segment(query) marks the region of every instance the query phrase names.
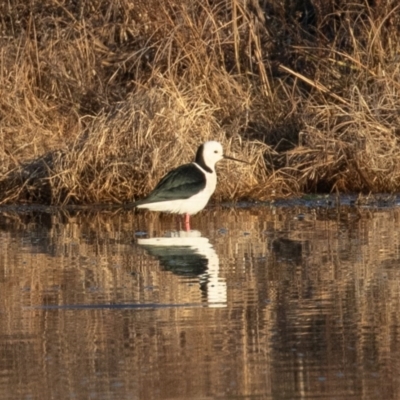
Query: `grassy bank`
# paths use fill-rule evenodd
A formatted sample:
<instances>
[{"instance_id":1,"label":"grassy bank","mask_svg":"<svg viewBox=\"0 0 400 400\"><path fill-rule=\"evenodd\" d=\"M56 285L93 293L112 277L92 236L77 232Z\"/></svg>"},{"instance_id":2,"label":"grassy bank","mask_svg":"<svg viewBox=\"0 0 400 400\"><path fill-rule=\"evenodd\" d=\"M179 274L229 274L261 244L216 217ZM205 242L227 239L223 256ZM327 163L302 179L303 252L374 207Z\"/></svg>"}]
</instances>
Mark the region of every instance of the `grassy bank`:
<instances>
[{"instance_id":1,"label":"grassy bank","mask_svg":"<svg viewBox=\"0 0 400 400\"><path fill-rule=\"evenodd\" d=\"M222 142L227 153L250 160L251 165L222 162L218 165L220 180L215 199L249 198L256 199L318 191L397 192L400 186L400 7L395 0L336 0L280 1L232 0L210 1L182 0L119 1L17 0L0 4L0 160L0 203L35 202L54 204L116 203L127 202L148 192L168 169L192 159L197 146L205 140L216 139Z\"/></svg>"}]
</instances>

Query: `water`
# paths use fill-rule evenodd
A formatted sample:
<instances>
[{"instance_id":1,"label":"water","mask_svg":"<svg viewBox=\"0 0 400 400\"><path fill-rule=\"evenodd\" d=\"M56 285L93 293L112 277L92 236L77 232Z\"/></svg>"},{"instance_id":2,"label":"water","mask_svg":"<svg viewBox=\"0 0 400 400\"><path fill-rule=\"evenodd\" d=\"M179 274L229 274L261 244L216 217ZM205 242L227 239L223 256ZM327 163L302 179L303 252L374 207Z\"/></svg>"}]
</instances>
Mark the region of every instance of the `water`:
<instances>
[{"instance_id":1,"label":"water","mask_svg":"<svg viewBox=\"0 0 400 400\"><path fill-rule=\"evenodd\" d=\"M338 209L328 204L294 204L248 208L210 208L192 219L192 233L178 232L175 217L130 212L102 212L7 209L0 211L0 399L197 399L400 399L400 208L358 208L347 205Z\"/></svg>"}]
</instances>

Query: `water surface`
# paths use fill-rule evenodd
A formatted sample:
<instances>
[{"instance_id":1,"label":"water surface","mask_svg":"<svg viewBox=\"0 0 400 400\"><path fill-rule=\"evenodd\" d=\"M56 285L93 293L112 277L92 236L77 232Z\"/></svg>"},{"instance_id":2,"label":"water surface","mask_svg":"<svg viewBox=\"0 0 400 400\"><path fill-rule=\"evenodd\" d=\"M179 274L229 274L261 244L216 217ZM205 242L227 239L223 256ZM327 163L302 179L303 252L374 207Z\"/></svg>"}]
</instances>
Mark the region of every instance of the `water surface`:
<instances>
[{"instance_id":1,"label":"water surface","mask_svg":"<svg viewBox=\"0 0 400 400\"><path fill-rule=\"evenodd\" d=\"M192 232L181 232L174 216L145 213L104 211L99 212L20 209L3 209L0 213L0 399L350 399L400 399L400 208L360 208L348 205L337 208L327 204L295 204L278 206L262 205L246 208L210 207L192 219Z\"/></svg>"}]
</instances>

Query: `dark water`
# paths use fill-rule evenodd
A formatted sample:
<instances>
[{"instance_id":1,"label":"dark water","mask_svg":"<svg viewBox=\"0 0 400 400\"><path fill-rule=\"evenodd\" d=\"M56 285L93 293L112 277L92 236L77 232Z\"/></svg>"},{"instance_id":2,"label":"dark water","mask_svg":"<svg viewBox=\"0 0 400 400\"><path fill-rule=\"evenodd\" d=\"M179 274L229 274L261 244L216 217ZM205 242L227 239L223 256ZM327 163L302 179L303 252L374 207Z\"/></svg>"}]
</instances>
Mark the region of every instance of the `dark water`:
<instances>
[{"instance_id":1,"label":"dark water","mask_svg":"<svg viewBox=\"0 0 400 400\"><path fill-rule=\"evenodd\" d=\"M210 208L192 219L191 234L178 232L174 217L130 212L59 212L3 209L0 213L0 399L330 399L400 399L400 208L366 208L293 205L289 206L240 209Z\"/></svg>"}]
</instances>

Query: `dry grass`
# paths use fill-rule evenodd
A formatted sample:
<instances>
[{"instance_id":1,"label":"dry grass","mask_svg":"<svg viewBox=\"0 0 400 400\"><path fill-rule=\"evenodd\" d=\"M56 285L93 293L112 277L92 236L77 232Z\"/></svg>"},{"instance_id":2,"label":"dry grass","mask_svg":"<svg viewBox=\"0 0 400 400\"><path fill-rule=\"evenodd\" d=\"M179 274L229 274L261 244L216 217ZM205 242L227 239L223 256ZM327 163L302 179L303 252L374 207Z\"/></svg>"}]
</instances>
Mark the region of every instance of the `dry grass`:
<instances>
[{"instance_id":1,"label":"dry grass","mask_svg":"<svg viewBox=\"0 0 400 400\"><path fill-rule=\"evenodd\" d=\"M52 204L122 203L144 195L168 169L192 159L197 146L207 139L220 139L228 153L247 158L252 164L219 163L220 181L216 195L218 199L248 198L259 199L297 194L307 191L330 191L395 192L400 190L400 149L398 142L400 119L399 91L400 87L400 8L394 0L370 2L359 0L353 2L318 0L290 3L267 1L144 1L122 0L111 2L103 0L72 2L65 0L29 1L18 0L0 4L0 120L0 203L37 202Z\"/></svg>"}]
</instances>

